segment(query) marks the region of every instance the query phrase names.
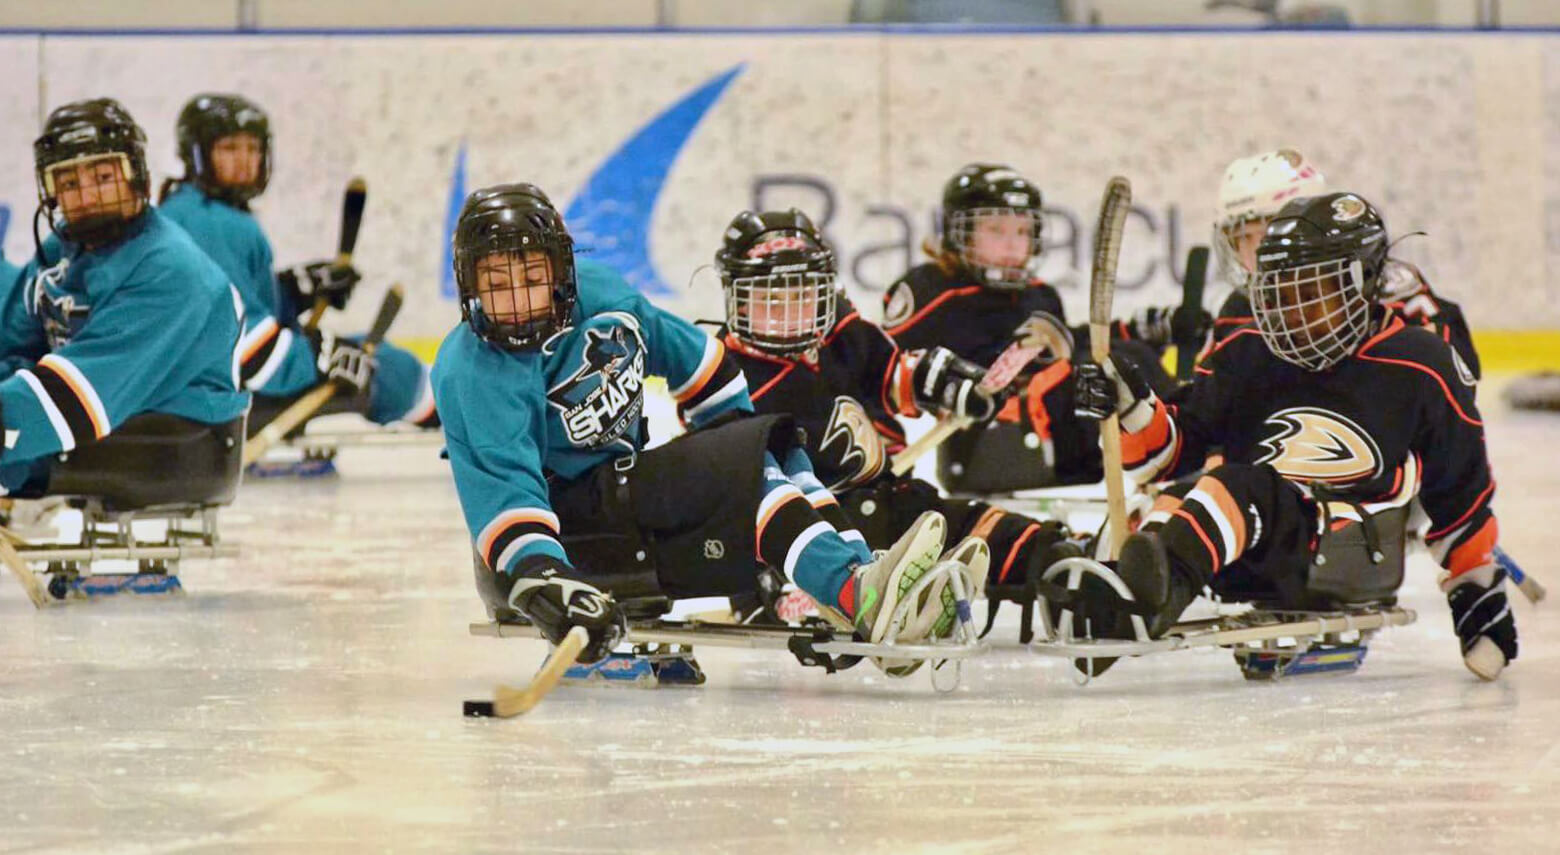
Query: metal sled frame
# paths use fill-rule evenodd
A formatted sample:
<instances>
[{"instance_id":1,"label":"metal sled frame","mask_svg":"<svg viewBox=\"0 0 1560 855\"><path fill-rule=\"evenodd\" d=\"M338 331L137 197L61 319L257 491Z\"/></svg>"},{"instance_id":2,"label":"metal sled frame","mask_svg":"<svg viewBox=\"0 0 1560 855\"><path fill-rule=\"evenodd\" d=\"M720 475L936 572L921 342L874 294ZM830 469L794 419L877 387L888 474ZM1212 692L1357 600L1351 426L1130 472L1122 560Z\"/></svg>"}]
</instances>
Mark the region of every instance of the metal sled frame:
<instances>
[{"instance_id":1,"label":"metal sled frame","mask_svg":"<svg viewBox=\"0 0 1560 855\"><path fill-rule=\"evenodd\" d=\"M878 643L861 642L825 625L793 626L746 625L686 620L665 620L631 621L623 645L677 645L690 649L700 646L789 651L805 666L820 667L829 673L848 668L865 658L927 661L932 667L930 672L934 688L943 693L955 690L962 679L962 661L985 652L989 647L978 639L972 619L964 566L954 561L942 561L930 568L902 598L892 615L890 633L885 641ZM898 644L894 639L911 616L911 609L927 589L946 577L957 600L957 617L951 639L927 644ZM470 624L470 635L500 638L542 638L540 631L530 623L490 621ZM939 681L939 673L949 662L953 665L951 682Z\"/></svg>"},{"instance_id":2,"label":"metal sled frame","mask_svg":"<svg viewBox=\"0 0 1560 855\"><path fill-rule=\"evenodd\" d=\"M1028 645L1035 654L1082 660L1128 657L1198 648L1221 647L1236 649L1237 658L1256 652L1287 658L1303 655L1312 643L1364 645L1373 634L1383 628L1411 624L1418 618L1414 610L1393 606L1368 605L1325 612L1306 612L1259 609L1174 625L1160 639L1150 639L1142 616L1131 616L1136 640L1072 638L1072 610L1064 608L1054 623L1043 594L1037 603L1043 626L1043 638ZM1044 580L1075 591L1083 574L1091 574L1106 582L1125 600L1132 601L1131 592L1113 570L1090 558L1068 558L1054 564L1044 573ZM1081 684L1089 682L1093 667L1079 675Z\"/></svg>"},{"instance_id":3,"label":"metal sled frame","mask_svg":"<svg viewBox=\"0 0 1560 855\"><path fill-rule=\"evenodd\" d=\"M117 560L138 562L140 573L108 574L103 578L123 580L136 576L161 576L172 582L148 591L124 582L111 582L102 586L98 593L108 593L114 590L136 590L140 592L173 593L182 591L177 582L178 565L185 559L233 558L239 554L237 545L220 543L217 520L218 505L168 505L115 513L105 509L99 499L73 499L70 504L83 512L83 525L78 544L29 543L8 532L0 540L0 559L19 580L36 607L89 596L75 582L93 577L91 566L100 561ZM162 540L142 541L134 536L133 523L148 521L166 522L167 528ZM40 572L50 577L47 586L39 577Z\"/></svg>"}]
</instances>

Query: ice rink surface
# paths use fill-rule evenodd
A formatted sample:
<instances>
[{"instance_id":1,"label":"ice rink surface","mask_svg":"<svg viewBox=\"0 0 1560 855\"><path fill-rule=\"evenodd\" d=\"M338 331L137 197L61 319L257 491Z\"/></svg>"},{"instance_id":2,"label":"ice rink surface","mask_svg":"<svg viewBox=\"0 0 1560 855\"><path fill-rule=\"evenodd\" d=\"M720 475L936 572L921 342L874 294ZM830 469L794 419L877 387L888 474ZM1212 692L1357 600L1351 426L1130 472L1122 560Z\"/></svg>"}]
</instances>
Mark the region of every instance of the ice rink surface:
<instances>
[{"instance_id":1,"label":"ice rink surface","mask_svg":"<svg viewBox=\"0 0 1560 855\"><path fill-rule=\"evenodd\" d=\"M545 655L541 643L468 637L466 624L484 616L471 584L468 549L447 467L429 447L344 451L339 479L249 483L224 520L225 536L243 546L241 559L185 565L186 598L101 602L35 613L9 576L0 593L0 853L957 851L962 852L1558 852L1560 841L1560 600L1535 609L1513 591L1522 655L1497 684L1481 684L1463 667L1429 557L1417 549L1402 597L1420 622L1377 638L1360 673L1255 684L1244 681L1227 653L1186 653L1125 662L1086 688L1074 684L1069 666L1019 649L1011 611L993 635L997 649L971 664L957 693L936 696L924 675L889 681L865 665L830 677L775 653L705 650L699 657L710 681L699 689L560 688L529 716L506 721L461 719L460 704L500 683L523 684ZM1512 414L1499 404L1495 382L1481 390L1499 488L1496 504L1507 549L1560 596L1553 504L1560 491L1560 415Z\"/></svg>"}]
</instances>

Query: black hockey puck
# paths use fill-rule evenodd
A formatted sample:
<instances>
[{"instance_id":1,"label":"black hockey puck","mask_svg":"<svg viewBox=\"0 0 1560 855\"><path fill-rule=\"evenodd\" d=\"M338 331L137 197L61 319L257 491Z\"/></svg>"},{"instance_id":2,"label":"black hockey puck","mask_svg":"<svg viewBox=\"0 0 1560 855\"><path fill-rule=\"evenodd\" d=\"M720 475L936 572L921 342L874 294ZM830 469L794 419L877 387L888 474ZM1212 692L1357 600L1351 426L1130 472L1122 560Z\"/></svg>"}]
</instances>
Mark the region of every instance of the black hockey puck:
<instances>
[{"instance_id":1,"label":"black hockey puck","mask_svg":"<svg viewBox=\"0 0 1560 855\"><path fill-rule=\"evenodd\" d=\"M494 717L494 705L492 701L482 700L467 700L463 702L463 716L468 717Z\"/></svg>"}]
</instances>

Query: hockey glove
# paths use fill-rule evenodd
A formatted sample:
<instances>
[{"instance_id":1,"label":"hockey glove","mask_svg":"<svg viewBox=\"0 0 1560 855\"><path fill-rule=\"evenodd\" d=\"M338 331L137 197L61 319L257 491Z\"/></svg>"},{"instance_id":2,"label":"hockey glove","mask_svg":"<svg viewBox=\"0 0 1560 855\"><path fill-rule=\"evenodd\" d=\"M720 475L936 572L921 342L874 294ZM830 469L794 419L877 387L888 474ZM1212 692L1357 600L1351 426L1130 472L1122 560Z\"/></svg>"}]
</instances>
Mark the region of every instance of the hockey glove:
<instances>
[{"instance_id":1,"label":"hockey glove","mask_svg":"<svg viewBox=\"0 0 1560 855\"><path fill-rule=\"evenodd\" d=\"M284 293L300 308L312 306L318 299L323 299L332 307L339 310L344 307L352 291L361 279L359 272L352 266L339 266L327 261L318 261L282 270L276 276Z\"/></svg>"},{"instance_id":2,"label":"hockey glove","mask_svg":"<svg viewBox=\"0 0 1560 855\"><path fill-rule=\"evenodd\" d=\"M1178 342L1202 341L1214 323L1211 314L1201 308L1173 307L1150 307L1138 310L1126 324L1128 334L1157 348L1163 348Z\"/></svg>"},{"instance_id":3,"label":"hockey glove","mask_svg":"<svg viewBox=\"0 0 1560 855\"><path fill-rule=\"evenodd\" d=\"M1092 362L1077 362L1073 364L1074 390L1074 413L1078 418L1098 421L1106 419L1113 413L1119 415L1121 427L1128 432L1137 432L1147 427L1153 415L1156 397L1147 381L1131 362L1111 356L1104 365Z\"/></svg>"},{"instance_id":4,"label":"hockey glove","mask_svg":"<svg viewBox=\"0 0 1560 855\"><path fill-rule=\"evenodd\" d=\"M357 343L339 338L327 331L315 330L309 334L317 355L316 368L323 381L337 383L342 392L354 397L368 394L374 371L377 367L377 360L365 352Z\"/></svg>"},{"instance_id":5,"label":"hockey glove","mask_svg":"<svg viewBox=\"0 0 1560 855\"><path fill-rule=\"evenodd\" d=\"M508 599L510 606L530 620L550 642L558 645L574 626L585 627L590 638L579 658L580 663L589 664L607 656L627 632L626 617L610 595L585 582L572 577L574 570L555 558L544 555L524 559L517 566Z\"/></svg>"},{"instance_id":6,"label":"hockey glove","mask_svg":"<svg viewBox=\"0 0 1560 855\"><path fill-rule=\"evenodd\" d=\"M912 374L913 395L918 403L955 416L969 418L978 423L986 422L995 416L999 408L999 400L978 388L986 373L981 367L956 355L946 348L934 347L922 353Z\"/></svg>"},{"instance_id":7,"label":"hockey glove","mask_svg":"<svg viewBox=\"0 0 1560 855\"><path fill-rule=\"evenodd\" d=\"M1505 593L1506 570L1495 565L1487 565L1441 582L1446 593L1466 666L1483 680L1494 680L1506 666L1517 657L1518 649L1516 624Z\"/></svg>"}]
</instances>

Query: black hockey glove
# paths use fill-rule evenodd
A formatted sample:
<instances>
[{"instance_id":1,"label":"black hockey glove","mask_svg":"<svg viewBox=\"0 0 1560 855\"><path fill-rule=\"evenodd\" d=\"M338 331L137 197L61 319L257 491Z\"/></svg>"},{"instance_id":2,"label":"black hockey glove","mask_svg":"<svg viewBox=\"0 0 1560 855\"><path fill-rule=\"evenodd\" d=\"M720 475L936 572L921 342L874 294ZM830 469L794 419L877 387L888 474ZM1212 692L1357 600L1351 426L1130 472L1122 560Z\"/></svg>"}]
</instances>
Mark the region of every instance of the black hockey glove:
<instances>
[{"instance_id":1,"label":"black hockey glove","mask_svg":"<svg viewBox=\"0 0 1560 855\"><path fill-rule=\"evenodd\" d=\"M1092 362L1075 362L1073 366L1074 390L1074 413L1078 418L1097 421L1107 419L1113 412L1119 416L1122 428L1132 433L1147 427L1152 416L1156 398L1148 382L1130 361L1111 356L1104 365Z\"/></svg>"},{"instance_id":2,"label":"black hockey glove","mask_svg":"<svg viewBox=\"0 0 1560 855\"><path fill-rule=\"evenodd\" d=\"M1127 323L1127 331L1131 336L1160 349L1178 342L1202 341L1212 327L1213 319L1210 313L1201 308L1177 307L1152 307L1138 310Z\"/></svg>"},{"instance_id":3,"label":"black hockey glove","mask_svg":"<svg viewBox=\"0 0 1560 855\"><path fill-rule=\"evenodd\" d=\"M338 266L328 261L317 261L279 271L276 276L284 294L288 295L301 310L313 305L317 299L324 298L332 308L343 309L352 291L361 279L359 272L352 266Z\"/></svg>"},{"instance_id":4,"label":"black hockey glove","mask_svg":"<svg viewBox=\"0 0 1560 855\"><path fill-rule=\"evenodd\" d=\"M588 665L608 655L626 633L626 617L610 595L585 582L572 577L574 570L551 556L535 556L521 561L516 570L508 599L510 606L534 623L546 638L554 644L559 644L573 627L580 626L587 630L589 640L577 661Z\"/></svg>"},{"instance_id":5,"label":"black hockey glove","mask_svg":"<svg viewBox=\"0 0 1560 855\"><path fill-rule=\"evenodd\" d=\"M1517 658L1518 650L1516 624L1505 593L1506 570L1495 565L1489 565L1469 572L1442 584L1453 586L1445 589L1465 663L1476 674L1484 680L1493 680L1507 664Z\"/></svg>"},{"instance_id":6,"label":"black hockey glove","mask_svg":"<svg viewBox=\"0 0 1560 855\"><path fill-rule=\"evenodd\" d=\"M1000 406L998 397L1006 397L1005 392L995 397L977 388L986 373L979 365L961 358L946 348L934 347L922 353L912 373L913 395L918 403L951 415L969 418L978 423L986 422L995 416Z\"/></svg>"},{"instance_id":7,"label":"black hockey glove","mask_svg":"<svg viewBox=\"0 0 1560 855\"><path fill-rule=\"evenodd\" d=\"M328 331L312 330L309 334L316 353L316 368L322 380L337 383L342 392L354 397L368 394L373 375L377 367L377 360L365 352L359 344L337 337Z\"/></svg>"}]
</instances>

